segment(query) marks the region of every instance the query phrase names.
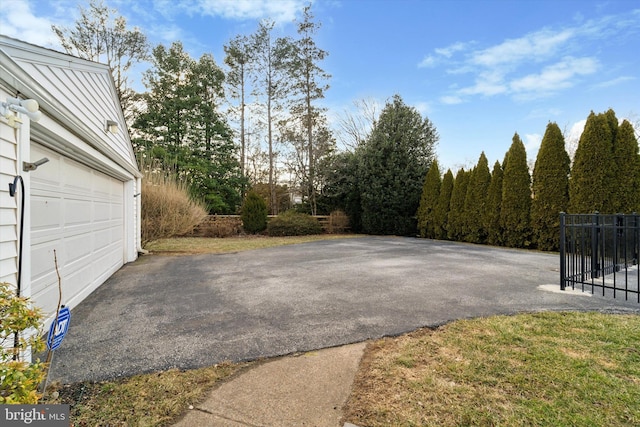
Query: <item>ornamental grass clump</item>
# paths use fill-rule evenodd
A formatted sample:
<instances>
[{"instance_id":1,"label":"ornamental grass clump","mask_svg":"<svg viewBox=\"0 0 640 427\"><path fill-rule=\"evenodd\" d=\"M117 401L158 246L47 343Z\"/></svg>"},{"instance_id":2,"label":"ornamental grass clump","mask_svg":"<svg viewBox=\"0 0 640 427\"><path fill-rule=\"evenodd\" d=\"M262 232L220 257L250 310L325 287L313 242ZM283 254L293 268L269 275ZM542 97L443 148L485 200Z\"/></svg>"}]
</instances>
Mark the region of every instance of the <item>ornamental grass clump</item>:
<instances>
[{"instance_id":1,"label":"ornamental grass clump","mask_svg":"<svg viewBox=\"0 0 640 427\"><path fill-rule=\"evenodd\" d=\"M173 174L151 166L146 168L145 167L141 193L142 201L141 227L142 243L144 245L162 238L168 238L189 233L208 215L203 203L190 196L187 184L179 179Z\"/></svg>"}]
</instances>

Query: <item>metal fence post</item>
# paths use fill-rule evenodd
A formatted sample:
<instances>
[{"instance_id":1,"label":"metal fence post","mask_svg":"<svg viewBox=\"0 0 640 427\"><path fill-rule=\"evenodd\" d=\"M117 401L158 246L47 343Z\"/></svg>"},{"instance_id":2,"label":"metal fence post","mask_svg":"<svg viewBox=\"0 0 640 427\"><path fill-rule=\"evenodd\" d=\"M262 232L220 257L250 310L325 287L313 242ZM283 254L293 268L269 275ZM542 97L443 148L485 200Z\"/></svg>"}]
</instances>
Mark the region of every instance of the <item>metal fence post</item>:
<instances>
[{"instance_id":1,"label":"metal fence post","mask_svg":"<svg viewBox=\"0 0 640 427\"><path fill-rule=\"evenodd\" d=\"M565 243L566 239L565 222L566 221L564 212L560 212L560 239L559 243L560 255L560 278L561 276L560 286L561 290L565 291L566 271L566 264Z\"/></svg>"},{"instance_id":2,"label":"metal fence post","mask_svg":"<svg viewBox=\"0 0 640 427\"><path fill-rule=\"evenodd\" d=\"M599 212L596 211L592 216L592 220L591 247L591 278L593 279L599 277L599 271L600 271L598 250L599 248Z\"/></svg>"}]
</instances>

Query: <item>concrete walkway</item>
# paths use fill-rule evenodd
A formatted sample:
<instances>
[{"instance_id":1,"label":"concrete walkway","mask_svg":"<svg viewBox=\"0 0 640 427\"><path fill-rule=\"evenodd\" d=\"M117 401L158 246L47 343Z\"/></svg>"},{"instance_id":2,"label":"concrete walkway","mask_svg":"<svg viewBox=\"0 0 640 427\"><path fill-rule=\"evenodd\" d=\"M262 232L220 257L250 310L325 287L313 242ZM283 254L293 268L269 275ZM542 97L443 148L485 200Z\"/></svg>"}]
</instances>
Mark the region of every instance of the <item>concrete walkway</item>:
<instances>
[{"instance_id":1,"label":"concrete walkway","mask_svg":"<svg viewBox=\"0 0 640 427\"><path fill-rule=\"evenodd\" d=\"M273 361L266 362L213 390L202 404L193 406L175 426L180 427L207 426L263 426L278 427L301 426L334 427L339 426L342 415L342 408L348 397L365 345L361 343L280 358Z\"/></svg>"}]
</instances>

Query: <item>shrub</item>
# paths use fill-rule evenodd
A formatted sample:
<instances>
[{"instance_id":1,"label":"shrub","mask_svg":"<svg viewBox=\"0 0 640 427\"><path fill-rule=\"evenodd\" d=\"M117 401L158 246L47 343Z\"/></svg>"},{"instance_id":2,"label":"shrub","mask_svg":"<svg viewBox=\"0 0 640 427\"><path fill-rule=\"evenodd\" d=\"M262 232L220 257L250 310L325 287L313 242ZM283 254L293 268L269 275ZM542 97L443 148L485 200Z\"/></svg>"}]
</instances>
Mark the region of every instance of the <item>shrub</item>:
<instances>
[{"instance_id":1,"label":"shrub","mask_svg":"<svg viewBox=\"0 0 640 427\"><path fill-rule=\"evenodd\" d=\"M141 219L141 237L143 246L158 239L183 235L192 231L207 215L204 204L193 199L190 195L186 184L178 179L174 175L152 167L147 167L144 173L141 195L142 206Z\"/></svg>"},{"instance_id":2,"label":"shrub","mask_svg":"<svg viewBox=\"0 0 640 427\"><path fill-rule=\"evenodd\" d=\"M349 227L349 219L345 212L341 210L336 210L330 213L327 226L327 232L331 234L337 234L345 232Z\"/></svg>"},{"instance_id":3,"label":"shrub","mask_svg":"<svg viewBox=\"0 0 640 427\"><path fill-rule=\"evenodd\" d=\"M297 213L290 210L270 220L267 227L267 231L270 236L294 236L301 235L322 234L322 227L318 220L307 214Z\"/></svg>"},{"instance_id":4,"label":"shrub","mask_svg":"<svg viewBox=\"0 0 640 427\"><path fill-rule=\"evenodd\" d=\"M193 237L205 237L222 238L236 236L242 233L242 222L240 216L209 215L190 233L184 236Z\"/></svg>"},{"instance_id":5,"label":"shrub","mask_svg":"<svg viewBox=\"0 0 640 427\"><path fill-rule=\"evenodd\" d=\"M266 201L256 191L249 191L246 196L245 200L241 209L241 217L244 231L250 234L255 234L264 231L267 227L268 211Z\"/></svg>"},{"instance_id":6,"label":"shrub","mask_svg":"<svg viewBox=\"0 0 640 427\"><path fill-rule=\"evenodd\" d=\"M0 404L36 404L42 396L37 390L39 385L45 377L45 364L37 360L33 364L19 359L25 351L41 352L44 348L41 328L42 314L40 310L32 307L28 298L17 297L13 288L7 283L0 283ZM20 336L16 347L14 339L16 332ZM29 333L35 328L36 333Z\"/></svg>"}]
</instances>

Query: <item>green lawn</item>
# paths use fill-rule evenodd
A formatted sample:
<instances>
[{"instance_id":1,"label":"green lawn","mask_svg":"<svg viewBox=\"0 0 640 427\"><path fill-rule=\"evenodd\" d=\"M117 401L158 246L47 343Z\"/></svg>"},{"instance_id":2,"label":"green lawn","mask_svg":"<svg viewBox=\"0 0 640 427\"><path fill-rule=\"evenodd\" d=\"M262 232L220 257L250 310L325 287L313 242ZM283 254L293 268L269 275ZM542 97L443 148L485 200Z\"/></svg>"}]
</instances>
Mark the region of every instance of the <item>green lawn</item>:
<instances>
[{"instance_id":1,"label":"green lawn","mask_svg":"<svg viewBox=\"0 0 640 427\"><path fill-rule=\"evenodd\" d=\"M554 313L546 312L457 321L434 330L426 329L393 339L385 339L371 343L362 362L351 397L347 406L345 419L360 426L523 426L623 426L640 425L640 315L610 315L595 313Z\"/></svg>"}]
</instances>

